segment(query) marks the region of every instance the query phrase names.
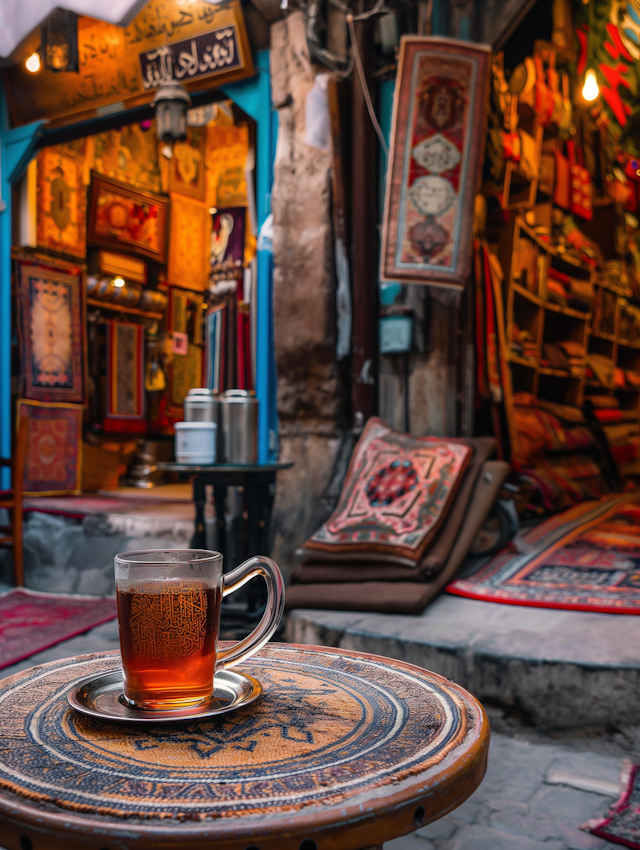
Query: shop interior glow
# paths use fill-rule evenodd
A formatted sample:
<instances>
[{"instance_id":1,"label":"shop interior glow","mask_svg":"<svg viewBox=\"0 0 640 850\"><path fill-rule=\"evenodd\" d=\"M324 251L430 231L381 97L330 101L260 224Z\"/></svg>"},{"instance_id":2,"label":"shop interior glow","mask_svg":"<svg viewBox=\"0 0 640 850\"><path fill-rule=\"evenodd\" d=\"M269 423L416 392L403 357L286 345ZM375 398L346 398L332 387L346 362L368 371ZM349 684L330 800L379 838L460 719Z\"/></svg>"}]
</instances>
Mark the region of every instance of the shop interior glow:
<instances>
[{"instance_id":1,"label":"shop interior glow","mask_svg":"<svg viewBox=\"0 0 640 850\"><path fill-rule=\"evenodd\" d=\"M112 285L118 288L121 288L125 286L125 281L121 276L114 278L112 282Z\"/></svg>"}]
</instances>

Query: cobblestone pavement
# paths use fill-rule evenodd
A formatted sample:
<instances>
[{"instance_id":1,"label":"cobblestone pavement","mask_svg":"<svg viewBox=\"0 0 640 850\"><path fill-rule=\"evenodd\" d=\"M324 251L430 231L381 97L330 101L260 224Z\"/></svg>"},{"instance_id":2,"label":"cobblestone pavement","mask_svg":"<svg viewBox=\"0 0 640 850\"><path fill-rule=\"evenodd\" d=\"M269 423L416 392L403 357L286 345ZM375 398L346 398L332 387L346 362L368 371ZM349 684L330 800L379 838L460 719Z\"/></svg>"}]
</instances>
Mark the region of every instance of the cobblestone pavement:
<instances>
[{"instance_id":1,"label":"cobblestone pavement","mask_svg":"<svg viewBox=\"0 0 640 850\"><path fill-rule=\"evenodd\" d=\"M465 803L449 815L408 835L385 844L383 850L605 850L620 847L579 829L588 819L605 814L615 797L548 782L557 771L617 785L622 759L637 756L637 730L630 730L625 734L594 729L589 733L559 734L553 737L503 721L501 717L491 715L492 732L488 770L483 783Z\"/></svg>"}]
</instances>

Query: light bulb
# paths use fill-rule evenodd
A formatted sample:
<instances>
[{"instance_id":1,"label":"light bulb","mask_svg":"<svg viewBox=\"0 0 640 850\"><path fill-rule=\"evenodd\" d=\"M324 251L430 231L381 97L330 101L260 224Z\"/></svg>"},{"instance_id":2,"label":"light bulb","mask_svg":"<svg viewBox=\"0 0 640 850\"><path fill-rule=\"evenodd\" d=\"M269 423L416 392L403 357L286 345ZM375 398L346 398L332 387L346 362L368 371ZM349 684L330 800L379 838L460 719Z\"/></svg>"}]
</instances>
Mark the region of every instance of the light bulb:
<instances>
[{"instance_id":1,"label":"light bulb","mask_svg":"<svg viewBox=\"0 0 640 850\"><path fill-rule=\"evenodd\" d=\"M589 102L593 101L600 95L597 79L593 69L589 69L586 73L582 93L584 99Z\"/></svg>"},{"instance_id":2,"label":"light bulb","mask_svg":"<svg viewBox=\"0 0 640 850\"><path fill-rule=\"evenodd\" d=\"M36 73L40 69L41 65L40 57L38 53L34 51L28 58L25 63L27 70L32 73Z\"/></svg>"},{"instance_id":3,"label":"light bulb","mask_svg":"<svg viewBox=\"0 0 640 850\"><path fill-rule=\"evenodd\" d=\"M125 286L125 280L121 277L115 277L112 282L113 286L120 288L121 288Z\"/></svg>"}]
</instances>

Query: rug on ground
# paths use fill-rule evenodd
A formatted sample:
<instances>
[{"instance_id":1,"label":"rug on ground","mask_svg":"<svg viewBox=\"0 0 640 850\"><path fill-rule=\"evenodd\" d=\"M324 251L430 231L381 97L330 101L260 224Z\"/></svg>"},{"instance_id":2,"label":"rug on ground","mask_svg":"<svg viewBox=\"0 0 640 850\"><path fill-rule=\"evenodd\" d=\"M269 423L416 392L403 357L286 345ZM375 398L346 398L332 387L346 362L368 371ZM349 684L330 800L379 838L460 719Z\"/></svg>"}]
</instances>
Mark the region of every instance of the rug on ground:
<instances>
[{"instance_id":1,"label":"rug on ground","mask_svg":"<svg viewBox=\"0 0 640 850\"><path fill-rule=\"evenodd\" d=\"M589 820L582 828L608 841L640 850L640 779L639 766L628 760L624 760L620 779L621 793L619 798L610 809L607 815L602 818Z\"/></svg>"},{"instance_id":2,"label":"rug on ground","mask_svg":"<svg viewBox=\"0 0 640 850\"><path fill-rule=\"evenodd\" d=\"M473 575L455 581L447 587L448 592L465 597L509 604L615 613L640 614L640 493L635 492L583 503L542 523L511 544Z\"/></svg>"},{"instance_id":3,"label":"rug on ground","mask_svg":"<svg viewBox=\"0 0 640 850\"><path fill-rule=\"evenodd\" d=\"M80 634L117 616L116 599L34 592L23 588L16 588L0 596L0 669L4 668L63 641Z\"/></svg>"}]
</instances>

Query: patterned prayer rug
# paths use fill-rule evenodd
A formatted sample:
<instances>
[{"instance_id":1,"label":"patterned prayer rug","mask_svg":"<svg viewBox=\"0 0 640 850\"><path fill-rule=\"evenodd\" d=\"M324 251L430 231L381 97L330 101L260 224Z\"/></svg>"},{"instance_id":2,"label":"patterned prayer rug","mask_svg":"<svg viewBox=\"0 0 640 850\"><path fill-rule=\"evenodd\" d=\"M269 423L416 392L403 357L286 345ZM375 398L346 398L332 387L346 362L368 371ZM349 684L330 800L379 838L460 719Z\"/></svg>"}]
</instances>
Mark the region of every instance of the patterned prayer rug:
<instances>
[{"instance_id":1,"label":"patterned prayer rug","mask_svg":"<svg viewBox=\"0 0 640 850\"><path fill-rule=\"evenodd\" d=\"M471 576L455 581L446 588L452 594L481 600L528 606L632 614L640 614L640 493L608 496L598 501L585 502L538 525L515 543L508 546L487 564Z\"/></svg>"},{"instance_id":2,"label":"patterned prayer rug","mask_svg":"<svg viewBox=\"0 0 640 850\"><path fill-rule=\"evenodd\" d=\"M18 416L28 418L28 437L24 479L24 487L25 495L79 494L81 489L82 439L82 406L63 403L59 404L20 400L18 404Z\"/></svg>"},{"instance_id":3,"label":"patterned prayer rug","mask_svg":"<svg viewBox=\"0 0 640 850\"><path fill-rule=\"evenodd\" d=\"M337 507L325 524L306 542L303 550L306 555L324 559L338 554L342 560L368 558L414 566L419 562L445 517L473 452L470 446L434 437L416 437L394 431L377 418L370 418L354 451Z\"/></svg>"},{"instance_id":4,"label":"patterned prayer rug","mask_svg":"<svg viewBox=\"0 0 640 850\"><path fill-rule=\"evenodd\" d=\"M620 778L621 790L621 796L611 808L605 817L591 820L582 828L610 842L616 843L636 850L640 850L640 779L639 766L626 759L623 763L622 773Z\"/></svg>"},{"instance_id":5,"label":"patterned prayer rug","mask_svg":"<svg viewBox=\"0 0 640 850\"><path fill-rule=\"evenodd\" d=\"M83 402L83 321L81 288L82 278L80 274L72 275L26 263L19 263L18 285L19 289L20 328L23 359L24 381L24 394L27 398L48 402Z\"/></svg>"},{"instance_id":6,"label":"patterned prayer rug","mask_svg":"<svg viewBox=\"0 0 640 850\"><path fill-rule=\"evenodd\" d=\"M16 588L0 596L0 669L10 665L115 618L117 614L115 599L34 592L23 588Z\"/></svg>"}]
</instances>

